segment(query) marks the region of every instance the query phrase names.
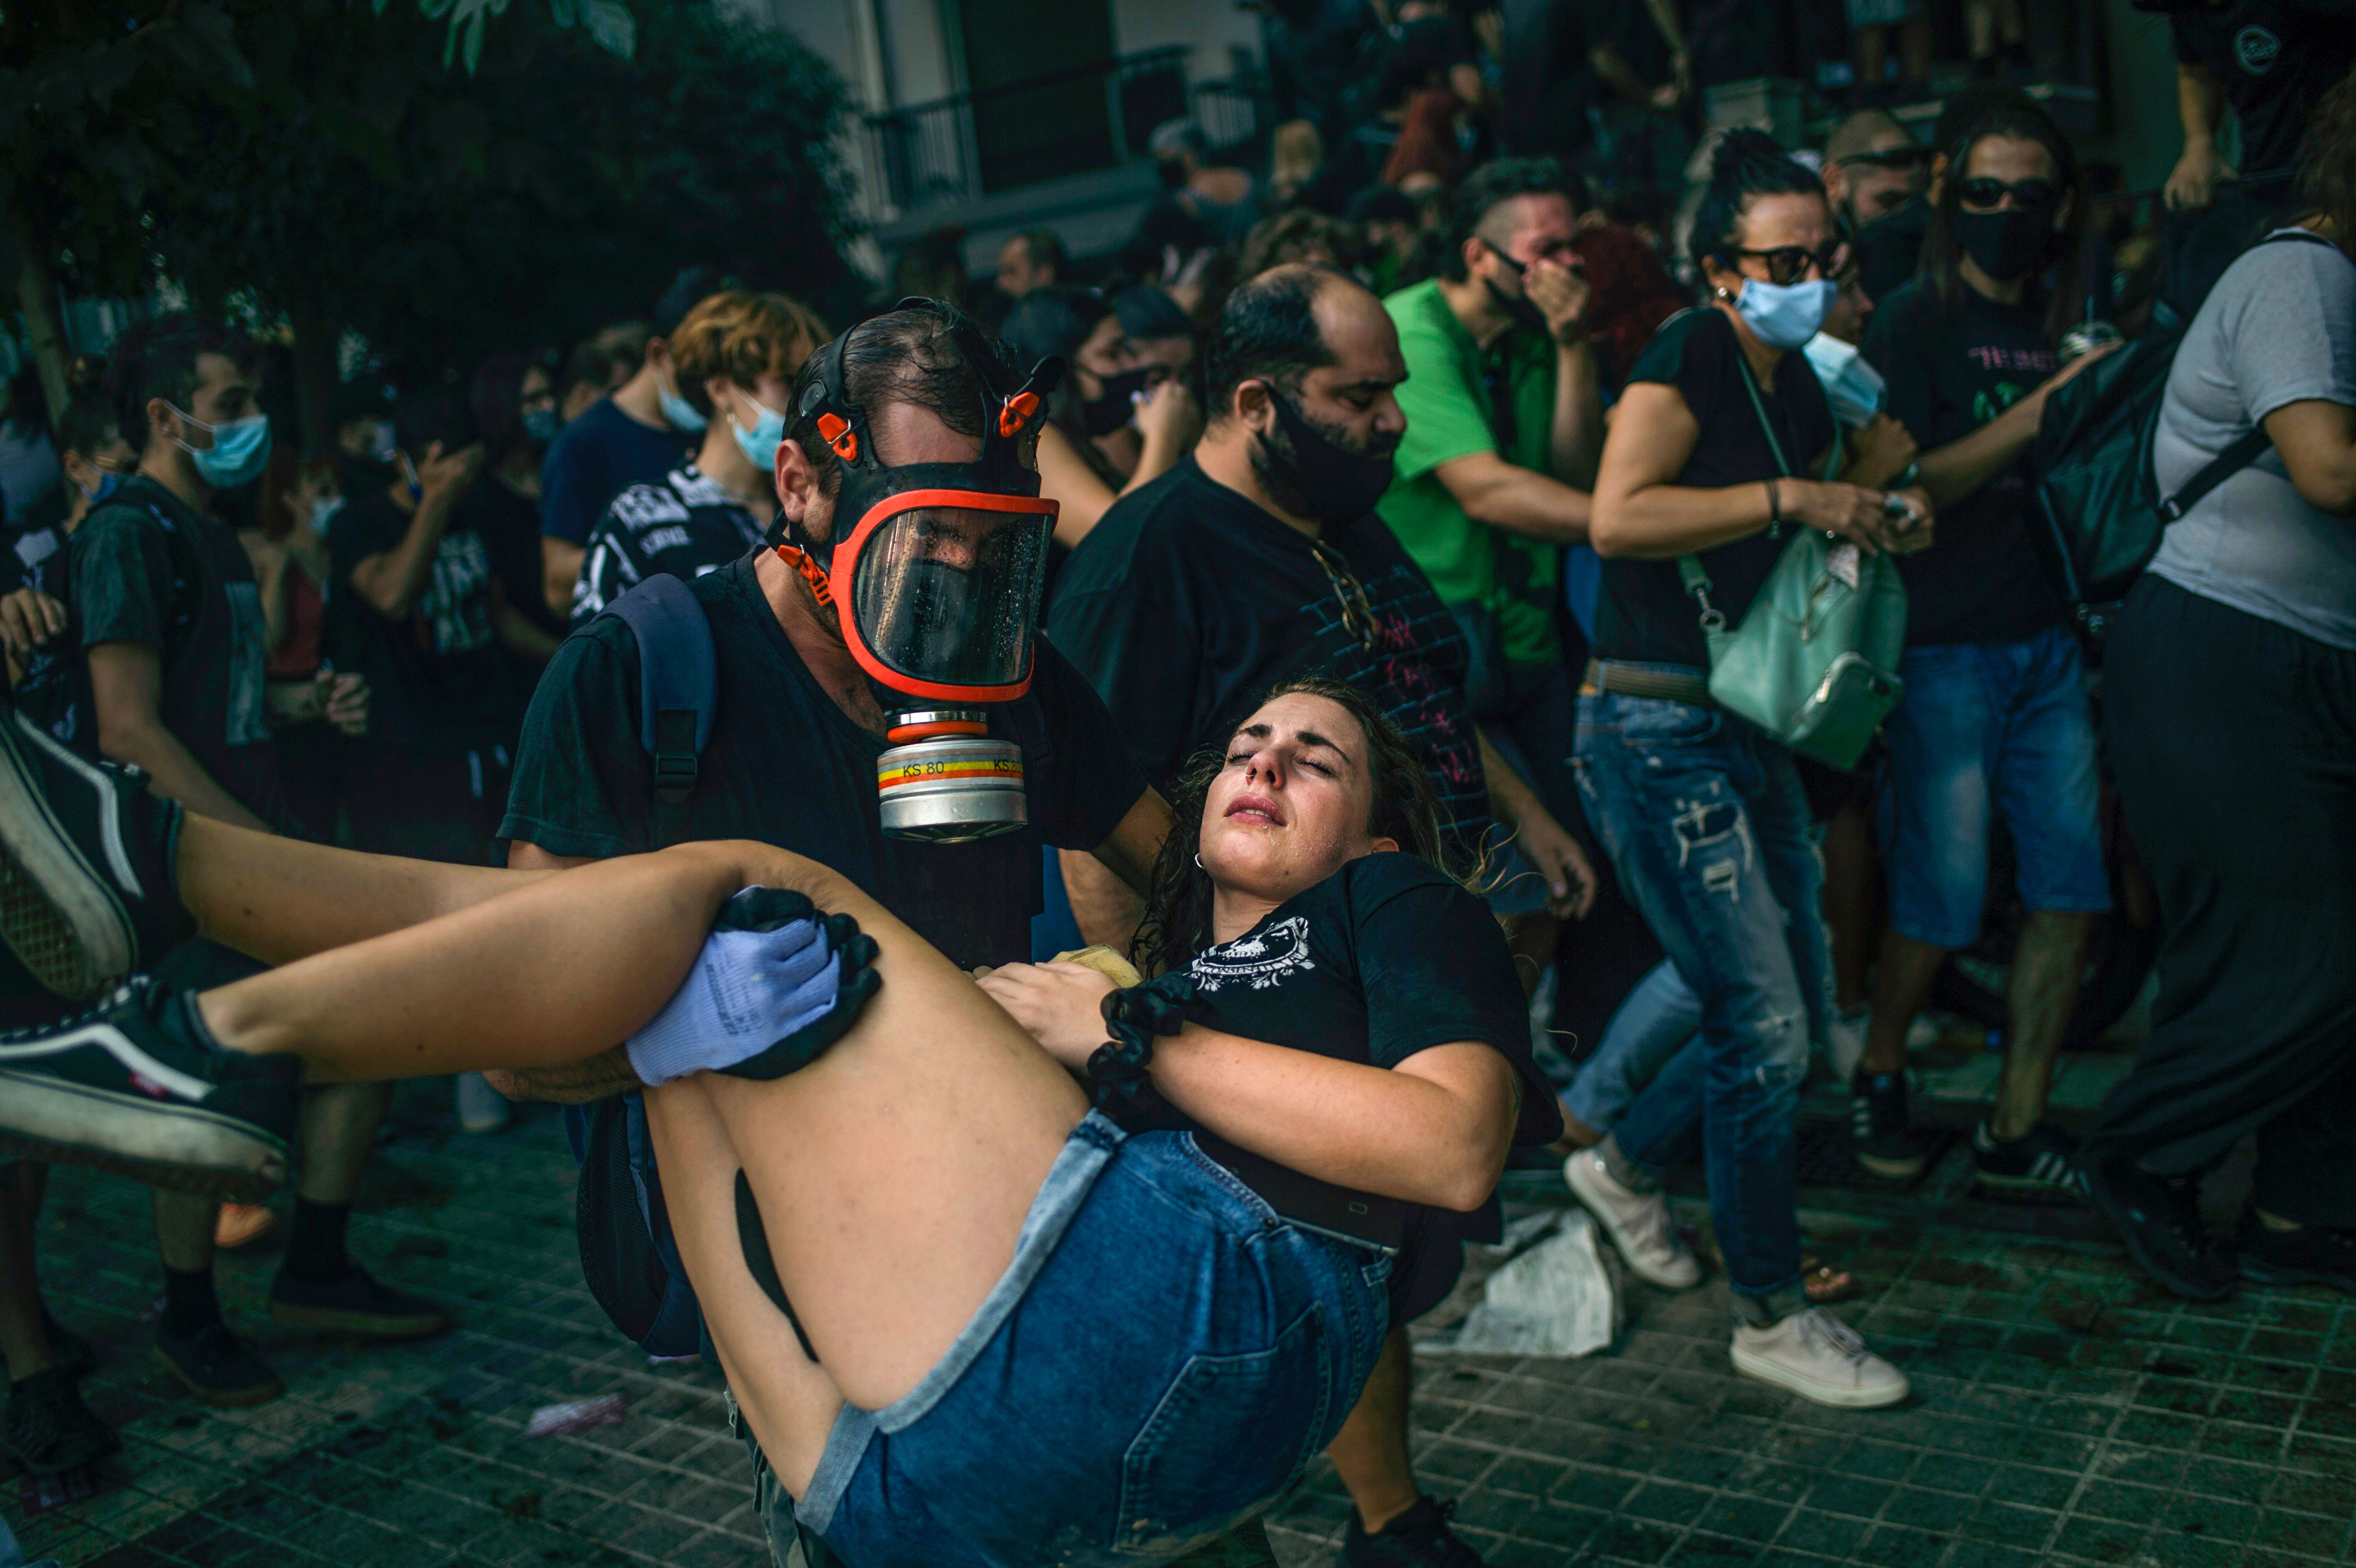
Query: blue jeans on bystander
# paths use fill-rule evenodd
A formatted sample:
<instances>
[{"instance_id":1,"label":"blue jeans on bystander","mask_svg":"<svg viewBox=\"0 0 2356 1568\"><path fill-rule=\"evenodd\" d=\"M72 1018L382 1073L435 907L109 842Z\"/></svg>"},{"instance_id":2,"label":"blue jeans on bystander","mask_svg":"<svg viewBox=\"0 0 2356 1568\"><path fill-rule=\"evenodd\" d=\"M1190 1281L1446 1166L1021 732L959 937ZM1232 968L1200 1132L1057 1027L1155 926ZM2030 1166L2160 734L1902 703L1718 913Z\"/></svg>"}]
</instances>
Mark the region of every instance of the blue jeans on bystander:
<instances>
[{"instance_id":1,"label":"blue jeans on bystander","mask_svg":"<svg viewBox=\"0 0 2356 1568\"><path fill-rule=\"evenodd\" d=\"M1794 1165L1796 1105L1812 1043L1830 1020L1829 955L1820 912L1821 866L1810 837L1808 806L1790 753L1753 727L1714 708L1608 692L1581 697L1577 756L1582 797L1623 886L1702 1001L1701 1049L1676 1055L1628 1108L1614 1132L1622 1155L1657 1173L1700 1154L1706 1167L1715 1230L1734 1291L1749 1297L1782 1296L1795 1291L1801 1276Z\"/></svg>"}]
</instances>

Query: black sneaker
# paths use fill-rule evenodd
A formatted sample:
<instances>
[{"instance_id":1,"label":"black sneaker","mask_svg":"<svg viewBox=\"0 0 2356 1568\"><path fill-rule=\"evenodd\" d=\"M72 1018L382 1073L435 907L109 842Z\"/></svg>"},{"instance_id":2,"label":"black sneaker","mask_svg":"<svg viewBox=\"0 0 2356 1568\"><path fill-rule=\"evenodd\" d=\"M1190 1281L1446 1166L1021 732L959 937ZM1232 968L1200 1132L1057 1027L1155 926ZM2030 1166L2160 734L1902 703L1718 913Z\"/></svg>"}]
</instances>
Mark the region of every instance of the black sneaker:
<instances>
[{"instance_id":1,"label":"black sneaker","mask_svg":"<svg viewBox=\"0 0 2356 1568\"><path fill-rule=\"evenodd\" d=\"M1449 1522L1457 1506L1455 1499L1439 1500L1427 1495L1372 1534L1365 1531L1354 1508L1350 1515L1341 1558L1344 1568L1486 1568L1483 1557L1453 1531Z\"/></svg>"},{"instance_id":2,"label":"black sneaker","mask_svg":"<svg viewBox=\"0 0 2356 1568\"><path fill-rule=\"evenodd\" d=\"M2073 1165L2077 1140L2048 1123L2040 1122L2019 1140L1997 1140L1985 1120L1976 1128L1973 1136L1974 1179L1982 1185L2002 1192L2028 1194L2076 1194L2083 1191L2083 1180Z\"/></svg>"},{"instance_id":3,"label":"black sneaker","mask_svg":"<svg viewBox=\"0 0 2356 1568\"><path fill-rule=\"evenodd\" d=\"M1852 1081L1853 1131L1858 1161L1868 1171L1890 1179L1911 1180L1920 1176L1926 1162L1912 1132L1908 1105L1908 1088L1905 1074L1872 1074L1860 1071Z\"/></svg>"},{"instance_id":4,"label":"black sneaker","mask_svg":"<svg viewBox=\"0 0 2356 1568\"><path fill-rule=\"evenodd\" d=\"M189 1392L209 1404L238 1409L265 1403L284 1394L284 1384L256 1353L253 1342L235 1335L217 1320L184 1339L170 1333L159 1323L156 1329L155 1353L159 1360Z\"/></svg>"},{"instance_id":5,"label":"black sneaker","mask_svg":"<svg viewBox=\"0 0 2356 1568\"><path fill-rule=\"evenodd\" d=\"M123 1448L118 1435L83 1404L70 1369L58 1365L13 1384L0 1428L0 1443L26 1470L35 1475L55 1475L80 1468L112 1456Z\"/></svg>"},{"instance_id":6,"label":"black sneaker","mask_svg":"<svg viewBox=\"0 0 2356 1568\"><path fill-rule=\"evenodd\" d=\"M2197 1178L2164 1179L2138 1169L2131 1161L2113 1160L2094 1168L2081 1167L2088 1202L2115 1224L2130 1255L2157 1282L2176 1295L2195 1300L2217 1300L2232 1293L2239 1271L2233 1251L2211 1234L2199 1214Z\"/></svg>"},{"instance_id":7,"label":"black sneaker","mask_svg":"<svg viewBox=\"0 0 2356 1568\"><path fill-rule=\"evenodd\" d=\"M2235 1244L2242 1277L2254 1283L2274 1285L2322 1284L2356 1296L2356 1232L2308 1226L2286 1232L2268 1229L2253 1211L2245 1210L2237 1227Z\"/></svg>"},{"instance_id":8,"label":"black sneaker","mask_svg":"<svg viewBox=\"0 0 2356 1568\"><path fill-rule=\"evenodd\" d=\"M155 960L194 932L194 922L179 901L171 878L182 808L150 794L140 771L87 761L50 737L18 711L0 719L0 934L36 978L60 996L83 1000Z\"/></svg>"},{"instance_id":9,"label":"black sneaker","mask_svg":"<svg viewBox=\"0 0 2356 1568\"><path fill-rule=\"evenodd\" d=\"M253 1056L221 1050L212 1043L195 1010L195 997L139 976L86 1014L56 1024L0 1033L0 1147L35 1158L85 1165L124 1173L142 1182L218 1199L257 1203L283 1184L299 1104L303 1064L292 1055Z\"/></svg>"},{"instance_id":10,"label":"black sneaker","mask_svg":"<svg viewBox=\"0 0 2356 1568\"><path fill-rule=\"evenodd\" d=\"M324 1285L295 1279L282 1269L272 1285L267 1310L272 1320L282 1325L391 1339L416 1339L444 1332L452 1324L445 1309L381 1285L356 1263L341 1279Z\"/></svg>"},{"instance_id":11,"label":"black sneaker","mask_svg":"<svg viewBox=\"0 0 2356 1568\"><path fill-rule=\"evenodd\" d=\"M44 1304L41 1314L43 1333L56 1363L77 1380L87 1377L95 1371L99 1363L96 1349L88 1339L68 1329L54 1318Z\"/></svg>"}]
</instances>

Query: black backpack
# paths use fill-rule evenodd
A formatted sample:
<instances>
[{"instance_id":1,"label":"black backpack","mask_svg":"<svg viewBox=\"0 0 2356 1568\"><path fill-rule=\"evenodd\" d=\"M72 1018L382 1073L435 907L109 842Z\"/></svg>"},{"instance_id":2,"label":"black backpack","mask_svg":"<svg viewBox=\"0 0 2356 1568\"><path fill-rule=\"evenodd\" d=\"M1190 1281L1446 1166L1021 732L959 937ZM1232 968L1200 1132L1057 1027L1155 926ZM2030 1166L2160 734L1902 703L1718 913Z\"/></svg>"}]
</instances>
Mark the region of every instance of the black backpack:
<instances>
[{"instance_id":1,"label":"black backpack","mask_svg":"<svg viewBox=\"0 0 2356 1568\"><path fill-rule=\"evenodd\" d=\"M2153 461L2153 440L2172 363L2190 317L2171 310L2139 336L2052 393L2032 451L2035 513L2042 519L2058 574L2084 632L2101 637L2116 605L2159 549L2164 529L2219 485L2258 457L2270 444L2263 425L2255 427L2208 463L2172 496L2159 495ZM2329 246L2329 240L2294 229L2260 243L2305 241Z\"/></svg>"},{"instance_id":2,"label":"black backpack","mask_svg":"<svg viewBox=\"0 0 2356 1568\"><path fill-rule=\"evenodd\" d=\"M588 1104L564 1107L568 1136L582 1169L576 1191L576 1232L584 1275L593 1296L617 1328L650 1355L671 1357L697 1354L701 1338L700 1309L672 1237L640 1093L631 1092ZM684 581L667 573L648 578L602 612L626 624L639 645L642 745L653 762L658 798L658 839L666 844L678 837L673 815L694 789L717 702L716 660L709 620Z\"/></svg>"}]
</instances>

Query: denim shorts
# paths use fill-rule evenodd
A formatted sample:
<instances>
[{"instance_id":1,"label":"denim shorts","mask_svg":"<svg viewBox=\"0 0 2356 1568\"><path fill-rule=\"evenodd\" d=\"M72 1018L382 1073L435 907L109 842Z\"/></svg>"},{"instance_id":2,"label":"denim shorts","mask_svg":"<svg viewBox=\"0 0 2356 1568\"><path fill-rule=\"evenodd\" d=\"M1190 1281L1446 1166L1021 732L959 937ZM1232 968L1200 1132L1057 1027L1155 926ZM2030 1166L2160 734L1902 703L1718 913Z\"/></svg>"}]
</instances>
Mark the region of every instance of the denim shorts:
<instances>
[{"instance_id":1,"label":"denim shorts","mask_svg":"<svg viewBox=\"0 0 2356 1568\"><path fill-rule=\"evenodd\" d=\"M1892 773L1879 813L1893 928L1913 940L1950 950L1968 947L1980 933L1987 885L1991 809L2001 810L2015 846L2017 890L2029 911L2101 912L2112 907L2098 826L2099 782L2096 749L2077 645L2070 633L2057 628L2023 642L1915 647L1902 655L1905 696L1885 723Z\"/></svg>"},{"instance_id":2,"label":"denim shorts","mask_svg":"<svg viewBox=\"0 0 2356 1568\"><path fill-rule=\"evenodd\" d=\"M1290 1224L1183 1133L1129 1135L1094 1113L1076 1127L1028 1211L1011 1265L940 1361L901 1401L875 1413L843 1408L806 1494L792 1509L767 1509L773 1550L783 1562L795 1522L857 1568L976 1568L1009 1561L1112 1565L1177 1557L1212 1543L1294 1485L1353 1408L1376 1363L1387 1326L1389 1256L1314 1236ZM769 1498L777 1493L755 1449L756 1471Z\"/></svg>"}]
</instances>

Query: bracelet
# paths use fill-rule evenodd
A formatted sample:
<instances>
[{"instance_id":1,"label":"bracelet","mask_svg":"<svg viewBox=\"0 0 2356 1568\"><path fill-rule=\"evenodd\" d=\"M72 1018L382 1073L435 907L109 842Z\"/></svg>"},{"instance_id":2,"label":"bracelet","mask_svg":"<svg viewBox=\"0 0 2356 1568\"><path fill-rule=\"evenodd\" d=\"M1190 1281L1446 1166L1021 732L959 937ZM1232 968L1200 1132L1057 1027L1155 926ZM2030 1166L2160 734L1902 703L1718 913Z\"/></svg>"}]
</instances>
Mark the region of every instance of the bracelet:
<instances>
[{"instance_id":1,"label":"bracelet","mask_svg":"<svg viewBox=\"0 0 2356 1568\"><path fill-rule=\"evenodd\" d=\"M1891 484L1890 489L1901 491L1914 486L1920 478L1920 464L1919 460L1909 464Z\"/></svg>"},{"instance_id":2,"label":"bracelet","mask_svg":"<svg viewBox=\"0 0 2356 1568\"><path fill-rule=\"evenodd\" d=\"M1764 481L1769 507L1771 527L1780 524L1783 519L1780 506L1780 500L1776 478L1771 477Z\"/></svg>"},{"instance_id":3,"label":"bracelet","mask_svg":"<svg viewBox=\"0 0 2356 1568\"><path fill-rule=\"evenodd\" d=\"M1131 1132L1186 1125L1152 1085L1150 1072L1156 1036L1176 1036L1190 1019L1198 1020L1208 1014L1208 1004L1197 997L1192 976L1181 969L1151 982L1108 993L1100 1006L1111 1038L1090 1055L1086 1064L1092 1105Z\"/></svg>"}]
</instances>

